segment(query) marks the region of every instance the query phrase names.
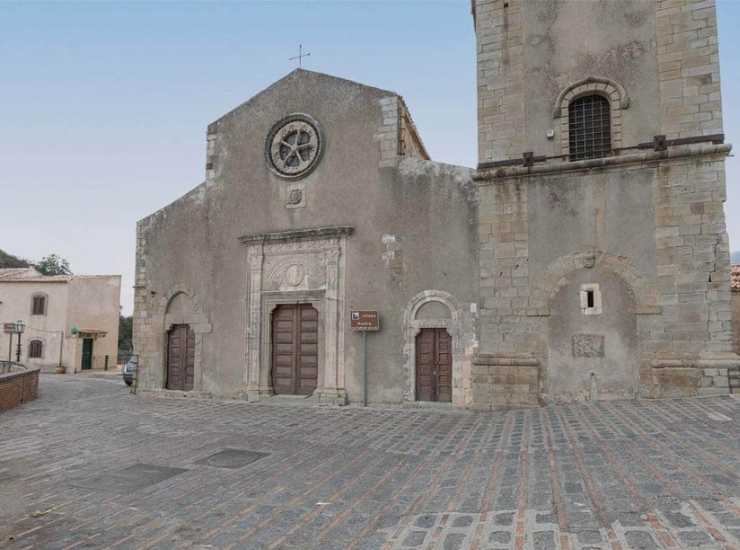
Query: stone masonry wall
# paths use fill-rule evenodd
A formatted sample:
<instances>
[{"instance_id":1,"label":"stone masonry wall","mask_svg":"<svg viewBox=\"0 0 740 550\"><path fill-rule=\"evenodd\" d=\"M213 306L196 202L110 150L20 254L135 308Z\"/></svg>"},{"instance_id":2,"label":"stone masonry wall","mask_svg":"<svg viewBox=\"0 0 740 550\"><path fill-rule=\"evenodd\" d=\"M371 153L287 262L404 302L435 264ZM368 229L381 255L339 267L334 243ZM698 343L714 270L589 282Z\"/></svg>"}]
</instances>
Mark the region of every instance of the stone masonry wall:
<instances>
[{"instance_id":1,"label":"stone masonry wall","mask_svg":"<svg viewBox=\"0 0 740 550\"><path fill-rule=\"evenodd\" d=\"M724 154L663 164L658 168L656 184L656 255L658 282L658 305L662 307L663 325L649 338L654 342L656 354L660 357L680 355L694 355L704 352L725 353L731 350L730 272L728 240L724 221L723 204L725 199Z\"/></svg>"},{"instance_id":2,"label":"stone masonry wall","mask_svg":"<svg viewBox=\"0 0 740 550\"><path fill-rule=\"evenodd\" d=\"M651 397L727 393L727 375L739 358L732 353L729 253L723 206L725 200L724 159L731 147L714 142L669 146L667 151L616 151L610 158L574 163L551 159L528 168L508 166L484 167L476 174L480 196L480 357L473 368L480 387L471 389L479 407L510 405L505 392L490 386L495 368L507 373L499 381L511 396L523 370L538 368L540 397L547 397L550 300L555 289L567 283L572 269L593 268L610 270L625 281L635 301L637 345L632 354L639 362L639 394ZM519 158L532 146L535 156L559 153L543 139L552 122L544 114L567 84L592 77L611 79L627 91L621 130L625 137L619 146L630 147L664 133L668 139L691 138L722 133L716 18L714 0L659 0L655 3L589 4L585 10L568 0L538 3L515 0L477 0L474 5L478 39L479 163ZM597 22L583 32L596 43L592 52L569 51L579 43L562 36L563 27L577 20L581 25L599 16L615 16L624 33ZM528 95L523 83L537 83L543 97Z\"/></svg>"},{"instance_id":3,"label":"stone masonry wall","mask_svg":"<svg viewBox=\"0 0 740 550\"><path fill-rule=\"evenodd\" d=\"M740 289L732 291L731 303L732 307L733 339L734 351L740 354Z\"/></svg>"},{"instance_id":4,"label":"stone masonry wall","mask_svg":"<svg viewBox=\"0 0 740 550\"><path fill-rule=\"evenodd\" d=\"M521 1L487 0L477 0L475 5L478 61L478 107L479 163L521 156L525 141L524 85L523 59L522 6Z\"/></svg>"},{"instance_id":5,"label":"stone masonry wall","mask_svg":"<svg viewBox=\"0 0 740 550\"><path fill-rule=\"evenodd\" d=\"M656 11L657 50L662 113L662 129L668 138L690 137L700 135L718 134L722 132L720 77L715 0L657 0Z\"/></svg>"},{"instance_id":6,"label":"stone masonry wall","mask_svg":"<svg viewBox=\"0 0 740 550\"><path fill-rule=\"evenodd\" d=\"M147 269L146 254L147 246L145 221L143 220L137 223L137 235L136 254L134 308L132 333L134 350L139 357L139 364L150 359L156 359L151 355L156 352L155 345L156 333L155 328L152 324L149 302L149 292L147 288ZM146 376L143 368L138 377Z\"/></svg>"}]
</instances>

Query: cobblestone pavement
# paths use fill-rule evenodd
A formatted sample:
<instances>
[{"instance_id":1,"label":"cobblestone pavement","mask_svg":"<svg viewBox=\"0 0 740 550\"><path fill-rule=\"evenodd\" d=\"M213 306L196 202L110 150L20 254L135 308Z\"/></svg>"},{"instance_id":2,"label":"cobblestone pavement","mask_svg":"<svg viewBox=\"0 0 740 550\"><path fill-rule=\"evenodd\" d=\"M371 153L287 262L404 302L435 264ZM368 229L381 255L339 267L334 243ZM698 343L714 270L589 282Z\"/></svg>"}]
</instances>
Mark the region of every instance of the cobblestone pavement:
<instances>
[{"instance_id":1,"label":"cobblestone pavement","mask_svg":"<svg viewBox=\"0 0 740 550\"><path fill-rule=\"evenodd\" d=\"M740 548L740 400L730 398L604 403L480 414L419 409L382 409L295 407L266 404L133 397L118 379L43 375L40 399L0 415L0 548L188 548L455 549Z\"/></svg>"}]
</instances>

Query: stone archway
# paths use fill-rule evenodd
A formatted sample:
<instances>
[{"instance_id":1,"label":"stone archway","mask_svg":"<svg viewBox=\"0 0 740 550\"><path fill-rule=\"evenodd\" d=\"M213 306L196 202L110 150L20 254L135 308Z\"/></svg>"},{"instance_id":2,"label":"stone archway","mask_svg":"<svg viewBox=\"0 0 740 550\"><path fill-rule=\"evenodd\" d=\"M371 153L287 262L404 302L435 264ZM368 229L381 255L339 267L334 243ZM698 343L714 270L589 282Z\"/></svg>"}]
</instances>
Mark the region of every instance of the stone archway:
<instances>
[{"instance_id":1,"label":"stone archway","mask_svg":"<svg viewBox=\"0 0 740 550\"><path fill-rule=\"evenodd\" d=\"M416 362L417 352L416 348L417 336L423 329L445 329L452 339L452 405L463 407L465 403L463 387L463 367L465 355L463 313L458 301L448 292L437 290L427 290L418 294L411 299L404 310L404 340L403 355L405 360L404 367L406 385L403 396L405 402L416 402Z\"/></svg>"},{"instance_id":2,"label":"stone archway","mask_svg":"<svg viewBox=\"0 0 740 550\"><path fill-rule=\"evenodd\" d=\"M549 303L550 314L547 327L547 356L545 379L545 391L549 402L564 402L635 398L638 393L640 353L634 291L616 272L600 267L576 269L561 279Z\"/></svg>"},{"instance_id":3,"label":"stone archway","mask_svg":"<svg viewBox=\"0 0 740 550\"><path fill-rule=\"evenodd\" d=\"M547 355L542 372L545 401L566 401L633 397L637 395L641 369L646 360L642 355L636 336L640 330L649 330L652 316L660 314L662 309L657 303L657 290L653 281L643 276L627 258L611 255L599 250L592 249L560 257L534 276L529 302L530 311L547 320L541 329L547 332ZM581 365L566 379L558 379L559 365ZM594 309L586 314L581 310L588 307L588 290L593 291ZM621 381L612 377L607 365L613 365L615 374L621 372ZM614 365L617 356L623 357L622 366ZM601 314L594 311L601 306Z\"/></svg>"},{"instance_id":4,"label":"stone archway","mask_svg":"<svg viewBox=\"0 0 740 550\"><path fill-rule=\"evenodd\" d=\"M622 147L622 112L630 106L630 98L622 85L615 81L604 77L591 76L573 83L562 89L557 98L553 110L553 118L561 120L559 129L562 155L570 154L568 108L570 102L585 95L595 94L606 98L610 106L611 130L612 128L611 143L615 149Z\"/></svg>"},{"instance_id":5,"label":"stone archway","mask_svg":"<svg viewBox=\"0 0 740 550\"><path fill-rule=\"evenodd\" d=\"M162 353L163 361L160 378L160 388L167 389L167 372L171 365L168 364L168 348L173 332L179 327L187 327L187 338L192 339L190 352L192 356L192 384L185 384L186 391L202 391L204 387L203 379L202 352L204 334L210 333L212 328L206 315L201 312L199 305L193 297L193 293L177 285L168 295L165 301L163 316L163 323L161 340L163 349Z\"/></svg>"}]
</instances>

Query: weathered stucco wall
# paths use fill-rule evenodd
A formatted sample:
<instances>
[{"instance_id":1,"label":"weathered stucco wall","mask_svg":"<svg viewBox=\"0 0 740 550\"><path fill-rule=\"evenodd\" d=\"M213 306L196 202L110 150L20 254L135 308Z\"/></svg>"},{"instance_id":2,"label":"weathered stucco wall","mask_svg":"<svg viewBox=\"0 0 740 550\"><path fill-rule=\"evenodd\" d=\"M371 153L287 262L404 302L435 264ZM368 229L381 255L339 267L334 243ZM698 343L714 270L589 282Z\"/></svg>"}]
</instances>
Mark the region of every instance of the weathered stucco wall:
<instances>
[{"instance_id":1,"label":"weathered stucco wall","mask_svg":"<svg viewBox=\"0 0 740 550\"><path fill-rule=\"evenodd\" d=\"M120 309L120 299L121 277L116 275L102 276L74 276L69 283L69 303L66 320L66 334L71 334L72 327L76 326L81 330L90 329L105 332L105 336L96 337L93 344L92 369L102 369L107 365L109 369L115 368L117 360ZM72 371L81 369L82 341L78 338L72 338L71 343L70 356L67 361L72 367Z\"/></svg>"},{"instance_id":2,"label":"weathered stucco wall","mask_svg":"<svg viewBox=\"0 0 740 550\"><path fill-rule=\"evenodd\" d=\"M466 314L466 340L474 339L469 305L476 301L475 193L468 170L411 158L401 161L398 139L400 100L395 94L307 71L296 71L209 126L207 181L182 198L138 223L137 284L134 331L135 345L142 367L141 386L153 389L163 388L167 304L174 294L184 293L193 312L188 321L198 326L195 390L220 395L247 394L250 332L250 285L255 284L246 258L254 246L240 243L240 236L323 226L344 226L354 228L341 253L343 290L337 298L347 321L339 329L346 392L351 401L362 398L360 337L349 330L348 312L351 305L380 310L382 330L368 339L370 401L377 402L400 402L405 390L403 318L407 303L421 291L438 290L451 294ZM307 177L289 182L271 173L265 160L265 140L273 124L295 112L311 115L321 126L325 146L322 159ZM299 204L290 204L290 191L298 188L302 195Z\"/></svg>"},{"instance_id":3,"label":"weathered stucco wall","mask_svg":"<svg viewBox=\"0 0 740 550\"><path fill-rule=\"evenodd\" d=\"M61 333L64 329L68 304L68 284L64 281L48 283L49 282L0 282L0 314L4 322L24 321L26 328L22 338L22 347L21 362L31 367L37 367L47 372L53 370L58 363ZM34 294L46 296L46 315L32 315L32 302ZM28 358L28 343L33 340L40 340L42 344L42 358ZM3 333L0 337L0 360L8 360L9 336ZM17 336L14 335L10 358L15 362L17 347ZM65 342L65 350L69 343Z\"/></svg>"},{"instance_id":4,"label":"weathered stucco wall","mask_svg":"<svg viewBox=\"0 0 740 550\"><path fill-rule=\"evenodd\" d=\"M21 362L30 367L37 367L46 373L55 370L60 361L60 351L62 364L72 373L81 369L81 340L71 333L72 327L107 332L106 336L95 340L92 367L101 370L105 364L105 356L109 355L109 367L114 368L117 360L118 331L120 308L120 276L64 276L46 277L36 274L21 280L0 282L0 315L7 320L23 320L26 326L22 339ZM46 307L43 315L33 315L32 302L35 295L46 296ZM42 341L41 358L29 358L29 345L32 340ZM0 359L7 359L9 339L5 334L0 340ZM16 359L17 338L13 337L12 360Z\"/></svg>"}]
</instances>

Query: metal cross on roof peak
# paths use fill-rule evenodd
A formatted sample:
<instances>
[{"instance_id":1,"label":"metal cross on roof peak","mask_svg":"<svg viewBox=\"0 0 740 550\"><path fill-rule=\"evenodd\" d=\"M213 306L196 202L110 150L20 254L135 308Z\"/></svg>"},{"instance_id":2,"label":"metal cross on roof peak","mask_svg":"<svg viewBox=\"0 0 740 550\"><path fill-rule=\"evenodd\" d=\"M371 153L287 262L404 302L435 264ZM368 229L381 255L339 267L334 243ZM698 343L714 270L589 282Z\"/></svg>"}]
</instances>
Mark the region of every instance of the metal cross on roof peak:
<instances>
[{"instance_id":1,"label":"metal cross on roof peak","mask_svg":"<svg viewBox=\"0 0 740 550\"><path fill-rule=\"evenodd\" d=\"M299 44L299 54L300 55L289 58L290 61L294 61L297 60L298 62L298 68L302 67L302 59L311 55L311 53L310 52L304 53L303 52L302 44Z\"/></svg>"}]
</instances>

